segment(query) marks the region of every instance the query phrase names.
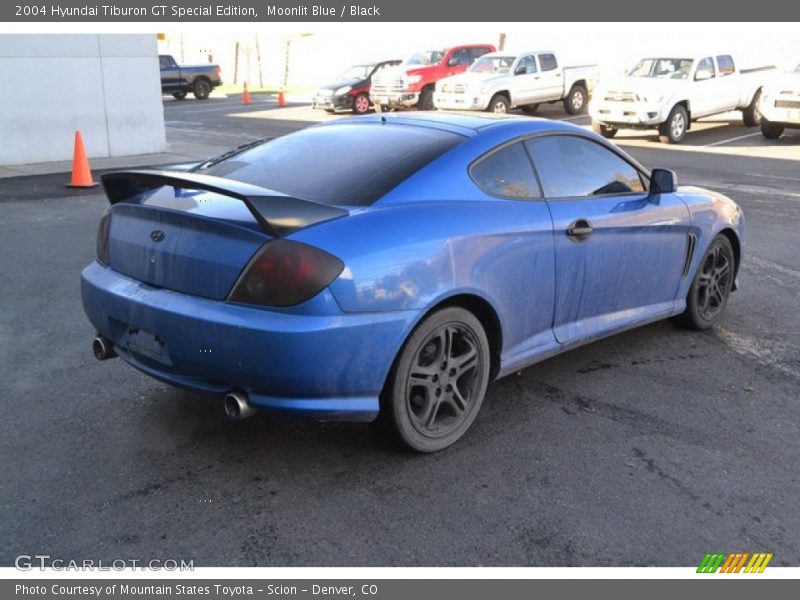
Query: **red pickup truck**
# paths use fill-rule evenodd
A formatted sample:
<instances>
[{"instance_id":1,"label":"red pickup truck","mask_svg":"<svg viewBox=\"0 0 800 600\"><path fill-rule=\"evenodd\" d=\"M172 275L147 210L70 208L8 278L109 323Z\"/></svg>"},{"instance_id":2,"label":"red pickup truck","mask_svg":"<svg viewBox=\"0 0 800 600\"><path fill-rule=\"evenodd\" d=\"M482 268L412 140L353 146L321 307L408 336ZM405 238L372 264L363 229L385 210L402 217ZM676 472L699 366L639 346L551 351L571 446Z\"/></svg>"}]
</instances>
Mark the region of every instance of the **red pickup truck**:
<instances>
[{"instance_id":1,"label":"red pickup truck","mask_svg":"<svg viewBox=\"0 0 800 600\"><path fill-rule=\"evenodd\" d=\"M486 53L496 51L492 44L473 44L435 50L428 50L415 53L398 66L384 69L373 76L370 98L377 111L416 107L421 110L433 110L433 95L436 82L440 79L463 72L478 58Z\"/></svg>"}]
</instances>

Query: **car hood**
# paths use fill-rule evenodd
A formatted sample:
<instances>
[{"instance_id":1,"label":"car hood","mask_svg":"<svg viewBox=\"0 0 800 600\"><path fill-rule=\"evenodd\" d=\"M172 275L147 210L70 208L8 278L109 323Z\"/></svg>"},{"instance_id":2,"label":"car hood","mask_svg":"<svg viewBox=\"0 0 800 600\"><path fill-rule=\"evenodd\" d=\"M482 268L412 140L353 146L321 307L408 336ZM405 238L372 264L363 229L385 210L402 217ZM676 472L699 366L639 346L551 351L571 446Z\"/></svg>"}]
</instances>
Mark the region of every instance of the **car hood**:
<instances>
[{"instance_id":1,"label":"car hood","mask_svg":"<svg viewBox=\"0 0 800 600\"><path fill-rule=\"evenodd\" d=\"M449 86L459 84L463 85L468 88L479 87L508 77L508 74L486 73L465 72L460 74L444 78L437 83L436 88L441 91L444 86Z\"/></svg>"},{"instance_id":2,"label":"car hood","mask_svg":"<svg viewBox=\"0 0 800 600\"><path fill-rule=\"evenodd\" d=\"M800 73L784 73L765 86L765 92L771 95L788 94L800 96Z\"/></svg>"},{"instance_id":3,"label":"car hood","mask_svg":"<svg viewBox=\"0 0 800 600\"><path fill-rule=\"evenodd\" d=\"M354 79L346 79L333 82L319 86L318 91L325 90L330 90L334 91L341 87L347 86L356 87L366 84L368 80Z\"/></svg>"},{"instance_id":4,"label":"car hood","mask_svg":"<svg viewBox=\"0 0 800 600\"><path fill-rule=\"evenodd\" d=\"M670 94L681 87L686 84L690 80L672 79L662 79L638 77L624 77L604 83L600 88L599 92L605 95L624 94L633 94L645 97L655 95L661 96Z\"/></svg>"}]
</instances>

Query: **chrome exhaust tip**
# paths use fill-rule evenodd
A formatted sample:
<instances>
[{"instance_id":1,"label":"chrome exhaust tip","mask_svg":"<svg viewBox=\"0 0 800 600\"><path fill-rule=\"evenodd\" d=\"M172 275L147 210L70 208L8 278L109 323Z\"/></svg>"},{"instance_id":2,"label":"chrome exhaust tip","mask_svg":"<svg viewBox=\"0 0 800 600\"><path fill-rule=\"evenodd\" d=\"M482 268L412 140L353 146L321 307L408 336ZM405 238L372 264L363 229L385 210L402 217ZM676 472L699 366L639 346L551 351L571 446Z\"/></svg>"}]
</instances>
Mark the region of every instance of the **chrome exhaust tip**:
<instances>
[{"instance_id":1,"label":"chrome exhaust tip","mask_svg":"<svg viewBox=\"0 0 800 600\"><path fill-rule=\"evenodd\" d=\"M111 341L101 336L97 336L92 343L92 350L96 359L102 361L116 357L117 354Z\"/></svg>"},{"instance_id":2,"label":"chrome exhaust tip","mask_svg":"<svg viewBox=\"0 0 800 600\"><path fill-rule=\"evenodd\" d=\"M246 393L241 391L234 390L228 393L224 398L224 407L226 415L229 419L236 420L241 420L256 415L257 409L252 406Z\"/></svg>"}]
</instances>

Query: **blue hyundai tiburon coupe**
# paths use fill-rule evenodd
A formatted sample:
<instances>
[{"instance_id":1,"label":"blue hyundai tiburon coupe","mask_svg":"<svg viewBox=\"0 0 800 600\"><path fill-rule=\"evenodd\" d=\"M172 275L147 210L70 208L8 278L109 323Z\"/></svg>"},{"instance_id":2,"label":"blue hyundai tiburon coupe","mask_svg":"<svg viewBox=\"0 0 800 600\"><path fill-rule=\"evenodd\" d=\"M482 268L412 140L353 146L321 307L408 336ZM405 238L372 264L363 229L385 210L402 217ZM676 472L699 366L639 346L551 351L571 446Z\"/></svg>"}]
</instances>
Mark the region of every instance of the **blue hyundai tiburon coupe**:
<instances>
[{"instance_id":1,"label":"blue hyundai tiburon coupe","mask_svg":"<svg viewBox=\"0 0 800 600\"><path fill-rule=\"evenodd\" d=\"M122 171L102 176L111 206L98 225L97 260L81 273L85 311L98 334L92 347L100 360L118 356L144 373L173 385L219 394L230 417L243 418L260 409L282 410L321 419L378 420L410 447L423 452L439 451L457 441L475 420L490 382L567 349L669 316L699 330L712 326L724 311L741 262L744 230L742 209L725 196L698 188L677 188L675 173L663 169L647 170L605 139L568 123L528 118L435 114L387 115L339 120L234 150L186 171Z\"/></svg>"}]
</instances>

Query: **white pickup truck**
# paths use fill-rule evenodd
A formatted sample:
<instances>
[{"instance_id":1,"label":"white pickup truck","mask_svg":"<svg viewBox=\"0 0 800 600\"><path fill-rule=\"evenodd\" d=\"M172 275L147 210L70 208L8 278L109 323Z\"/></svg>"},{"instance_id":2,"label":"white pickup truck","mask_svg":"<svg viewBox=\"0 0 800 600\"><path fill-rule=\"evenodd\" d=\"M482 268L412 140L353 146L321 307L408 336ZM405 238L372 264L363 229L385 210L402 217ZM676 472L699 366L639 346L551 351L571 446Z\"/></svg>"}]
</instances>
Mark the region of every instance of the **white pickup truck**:
<instances>
[{"instance_id":1,"label":"white pickup truck","mask_svg":"<svg viewBox=\"0 0 800 600\"><path fill-rule=\"evenodd\" d=\"M760 122L759 102L762 88L770 79L775 70L773 66L739 70L730 54L688 56L654 57L641 59L621 81L609 83L600 82L590 103L589 111L595 131L607 137L613 137L619 128L658 128L660 140L665 143L681 143L694 120L733 110L741 110L745 126L758 126Z\"/></svg>"},{"instance_id":2,"label":"white pickup truck","mask_svg":"<svg viewBox=\"0 0 800 600\"><path fill-rule=\"evenodd\" d=\"M534 113L540 104L563 100L565 109L569 114L580 114L586 111L588 96L597 78L597 66L593 65L561 67L556 54L550 51L523 52L517 56L504 52L492 52L481 57L464 73L442 79L437 82L433 99L434 106L441 110L484 110L496 113L506 113L509 109L519 107L530 113Z\"/></svg>"},{"instance_id":3,"label":"white pickup truck","mask_svg":"<svg viewBox=\"0 0 800 600\"><path fill-rule=\"evenodd\" d=\"M793 72L786 73L764 88L762 95L761 106L762 117L761 128L763 136L769 139L778 139L783 133L786 128L800 128L800 64L798 64Z\"/></svg>"}]
</instances>

